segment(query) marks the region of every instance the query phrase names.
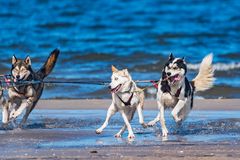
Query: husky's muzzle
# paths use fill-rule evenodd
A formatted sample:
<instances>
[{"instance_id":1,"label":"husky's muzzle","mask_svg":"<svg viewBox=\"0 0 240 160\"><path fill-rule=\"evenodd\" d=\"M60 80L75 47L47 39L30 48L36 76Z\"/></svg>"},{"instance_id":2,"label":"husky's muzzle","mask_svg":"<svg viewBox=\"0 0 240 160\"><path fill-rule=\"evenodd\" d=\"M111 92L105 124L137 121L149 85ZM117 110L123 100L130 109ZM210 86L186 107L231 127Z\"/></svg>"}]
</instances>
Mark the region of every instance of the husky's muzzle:
<instances>
[{"instance_id":1,"label":"husky's muzzle","mask_svg":"<svg viewBox=\"0 0 240 160\"><path fill-rule=\"evenodd\" d=\"M110 85L109 87L112 93L115 93L119 91L122 86L122 84L117 85L114 89L113 87L112 89Z\"/></svg>"},{"instance_id":2,"label":"husky's muzzle","mask_svg":"<svg viewBox=\"0 0 240 160\"><path fill-rule=\"evenodd\" d=\"M173 84L181 80L181 76L179 74L175 74L177 75L169 76L168 79L170 82L171 83Z\"/></svg>"},{"instance_id":3,"label":"husky's muzzle","mask_svg":"<svg viewBox=\"0 0 240 160\"><path fill-rule=\"evenodd\" d=\"M15 76L17 77L12 77L14 78L14 82L20 82L24 80L25 78L25 76L23 76L20 80L20 75Z\"/></svg>"}]
</instances>

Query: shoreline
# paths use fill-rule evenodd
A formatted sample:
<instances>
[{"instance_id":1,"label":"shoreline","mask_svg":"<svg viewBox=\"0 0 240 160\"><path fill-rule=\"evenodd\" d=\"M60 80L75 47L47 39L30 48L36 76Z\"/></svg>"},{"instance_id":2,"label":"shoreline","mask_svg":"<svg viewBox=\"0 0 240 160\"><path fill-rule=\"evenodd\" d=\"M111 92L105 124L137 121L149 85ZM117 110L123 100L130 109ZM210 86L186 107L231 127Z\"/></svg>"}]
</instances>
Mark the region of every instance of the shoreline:
<instances>
[{"instance_id":1,"label":"shoreline","mask_svg":"<svg viewBox=\"0 0 240 160\"><path fill-rule=\"evenodd\" d=\"M91 110L104 109L108 109L108 108L111 103L111 99L45 99L47 100L41 99L43 100L39 100L38 105L37 103L36 109L65 110ZM240 110L240 99L195 99L194 102L193 110L214 110L218 111L223 110ZM145 100L144 107L145 110L157 110L157 105L156 100Z\"/></svg>"},{"instance_id":2,"label":"shoreline","mask_svg":"<svg viewBox=\"0 0 240 160\"><path fill-rule=\"evenodd\" d=\"M79 99L73 100L61 99L63 100L52 99L48 100L40 100L35 111L31 115L26 128L22 130L6 130L2 128L0 131L0 159L80 159L137 159L141 160L164 159L180 159L193 160L204 159L213 160L238 159L240 155L238 151L240 148L239 130L240 118L240 108L239 110L240 99L195 99L194 111L189 116L187 120L180 129L175 128L175 124L170 116L166 116L166 121L168 124L169 134L168 138L162 138L159 125L143 129L139 124L137 117L133 119L131 123L136 137L134 141L127 141L127 131L123 134L122 138L117 139L113 136L122 126L122 119L119 115L113 116L108 126L101 135L96 135L95 130L101 125L105 118L106 111L112 101L109 99L99 99L83 100ZM155 116L155 111L157 107L155 100L145 100L145 110L144 115L147 123Z\"/></svg>"}]
</instances>

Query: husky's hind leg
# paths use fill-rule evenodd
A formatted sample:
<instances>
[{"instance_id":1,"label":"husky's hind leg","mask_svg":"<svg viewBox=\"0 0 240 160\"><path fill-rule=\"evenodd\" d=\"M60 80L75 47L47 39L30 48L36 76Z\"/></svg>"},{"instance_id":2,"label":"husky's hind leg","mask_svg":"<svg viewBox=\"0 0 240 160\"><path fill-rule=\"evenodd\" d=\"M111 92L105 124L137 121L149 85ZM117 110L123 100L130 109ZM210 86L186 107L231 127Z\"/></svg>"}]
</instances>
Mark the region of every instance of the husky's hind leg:
<instances>
[{"instance_id":1,"label":"husky's hind leg","mask_svg":"<svg viewBox=\"0 0 240 160\"><path fill-rule=\"evenodd\" d=\"M137 106L137 109L139 117L139 122L143 127L144 128L148 127L147 126L147 124L145 124L143 114L143 108L142 110L143 106L142 108L141 104Z\"/></svg>"},{"instance_id":2,"label":"husky's hind leg","mask_svg":"<svg viewBox=\"0 0 240 160\"><path fill-rule=\"evenodd\" d=\"M125 112L123 110L119 112L121 113L121 114L126 126L128 130L128 134L129 132L128 137L130 139L134 139L135 137L131 126L130 121L129 121L127 116Z\"/></svg>"},{"instance_id":3,"label":"husky's hind leg","mask_svg":"<svg viewBox=\"0 0 240 160\"><path fill-rule=\"evenodd\" d=\"M117 134L115 134L116 139L117 138L120 138L126 129L127 127L125 123Z\"/></svg>"},{"instance_id":4,"label":"husky's hind leg","mask_svg":"<svg viewBox=\"0 0 240 160\"><path fill-rule=\"evenodd\" d=\"M178 116L181 120L181 121L179 121L181 125L181 122L183 122L187 117L191 110L191 107L190 100L188 100L185 105L182 109L181 111L180 109L180 113L179 111Z\"/></svg>"}]
</instances>

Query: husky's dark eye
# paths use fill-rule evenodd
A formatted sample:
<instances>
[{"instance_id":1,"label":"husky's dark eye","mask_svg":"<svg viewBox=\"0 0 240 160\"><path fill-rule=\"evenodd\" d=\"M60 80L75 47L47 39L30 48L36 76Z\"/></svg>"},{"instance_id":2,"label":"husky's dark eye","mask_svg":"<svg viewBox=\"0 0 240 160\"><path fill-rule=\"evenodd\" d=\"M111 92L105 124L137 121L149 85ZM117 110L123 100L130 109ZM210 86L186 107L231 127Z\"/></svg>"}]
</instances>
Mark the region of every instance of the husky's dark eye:
<instances>
[{"instance_id":1,"label":"husky's dark eye","mask_svg":"<svg viewBox=\"0 0 240 160\"><path fill-rule=\"evenodd\" d=\"M174 70L177 70L179 68L177 67L173 67Z\"/></svg>"},{"instance_id":2,"label":"husky's dark eye","mask_svg":"<svg viewBox=\"0 0 240 160\"><path fill-rule=\"evenodd\" d=\"M116 77L113 79L117 81L119 79Z\"/></svg>"}]
</instances>

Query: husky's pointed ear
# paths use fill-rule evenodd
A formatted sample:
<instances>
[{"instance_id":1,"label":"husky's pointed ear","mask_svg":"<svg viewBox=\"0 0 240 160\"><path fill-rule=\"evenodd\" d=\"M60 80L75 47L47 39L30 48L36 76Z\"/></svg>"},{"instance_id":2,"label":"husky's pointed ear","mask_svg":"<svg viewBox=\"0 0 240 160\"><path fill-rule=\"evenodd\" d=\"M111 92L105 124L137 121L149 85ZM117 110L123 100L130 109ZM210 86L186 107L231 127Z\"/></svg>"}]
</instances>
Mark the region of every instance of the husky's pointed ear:
<instances>
[{"instance_id":1,"label":"husky's pointed ear","mask_svg":"<svg viewBox=\"0 0 240 160\"><path fill-rule=\"evenodd\" d=\"M169 58L170 61L174 59L174 57L172 53L170 53Z\"/></svg>"},{"instance_id":2,"label":"husky's pointed ear","mask_svg":"<svg viewBox=\"0 0 240 160\"><path fill-rule=\"evenodd\" d=\"M117 72L119 70L114 66L113 65L111 66L112 72Z\"/></svg>"},{"instance_id":3,"label":"husky's pointed ear","mask_svg":"<svg viewBox=\"0 0 240 160\"><path fill-rule=\"evenodd\" d=\"M29 56L27 56L24 61L27 65L31 65L31 60Z\"/></svg>"},{"instance_id":4,"label":"husky's pointed ear","mask_svg":"<svg viewBox=\"0 0 240 160\"><path fill-rule=\"evenodd\" d=\"M12 64L15 64L17 61L17 59L15 55L13 55L12 58Z\"/></svg>"},{"instance_id":5,"label":"husky's pointed ear","mask_svg":"<svg viewBox=\"0 0 240 160\"><path fill-rule=\"evenodd\" d=\"M128 76L129 74L128 69L124 69L123 71L125 76Z\"/></svg>"}]
</instances>

